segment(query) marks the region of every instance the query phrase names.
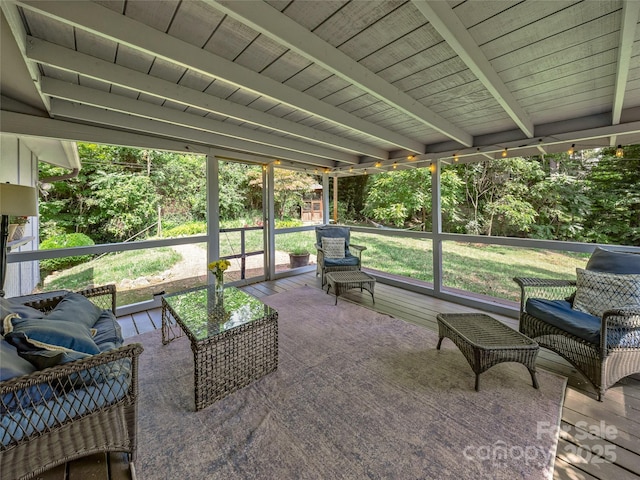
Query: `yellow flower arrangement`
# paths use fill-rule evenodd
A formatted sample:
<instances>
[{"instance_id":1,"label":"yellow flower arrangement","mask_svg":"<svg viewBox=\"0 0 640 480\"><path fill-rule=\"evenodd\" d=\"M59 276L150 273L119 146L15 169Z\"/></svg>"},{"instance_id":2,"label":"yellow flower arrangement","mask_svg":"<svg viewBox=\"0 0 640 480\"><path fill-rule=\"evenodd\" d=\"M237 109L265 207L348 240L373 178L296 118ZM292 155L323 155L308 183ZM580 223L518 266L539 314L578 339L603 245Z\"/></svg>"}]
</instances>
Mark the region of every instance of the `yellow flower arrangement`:
<instances>
[{"instance_id":1,"label":"yellow flower arrangement","mask_svg":"<svg viewBox=\"0 0 640 480\"><path fill-rule=\"evenodd\" d=\"M231 264L229 260L225 259L219 259L219 260L209 263L207 267L209 271L213 273L218 280L222 281L223 277L223 273L229 268Z\"/></svg>"}]
</instances>

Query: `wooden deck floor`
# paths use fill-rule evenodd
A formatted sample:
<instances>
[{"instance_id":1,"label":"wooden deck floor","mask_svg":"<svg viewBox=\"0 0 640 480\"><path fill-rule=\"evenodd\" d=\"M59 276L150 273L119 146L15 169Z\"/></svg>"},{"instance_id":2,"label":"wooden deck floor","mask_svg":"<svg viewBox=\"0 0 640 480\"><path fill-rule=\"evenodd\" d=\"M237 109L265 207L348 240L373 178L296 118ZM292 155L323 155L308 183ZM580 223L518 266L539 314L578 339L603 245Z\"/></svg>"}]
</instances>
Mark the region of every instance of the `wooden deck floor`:
<instances>
[{"instance_id":1,"label":"wooden deck floor","mask_svg":"<svg viewBox=\"0 0 640 480\"><path fill-rule=\"evenodd\" d=\"M562 413L562 430L555 461L554 479L570 480L613 479L619 480L640 479L640 376L628 377L607 392L604 402L597 402L592 388L570 365L554 353L542 349L538 358L539 367L567 376L569 380ZM350 300L372 309L437 331L436 314L442 312L469 312L477 310L383 284L376 284L375 306L368 292L350 291L339 300ZM48 480L70 480L79 479L118 480L132 478L124 454L111 454L87 457L50 471L39 477ZM312 272L279 280L254 284L243 289L259 298L306 285L320 287L320 282ZM125 336L129 337L159 328L161 315L160 308L118 318ZM517 320L493 314L497 318L517 330Z\"/></svg>"}]
</instances>

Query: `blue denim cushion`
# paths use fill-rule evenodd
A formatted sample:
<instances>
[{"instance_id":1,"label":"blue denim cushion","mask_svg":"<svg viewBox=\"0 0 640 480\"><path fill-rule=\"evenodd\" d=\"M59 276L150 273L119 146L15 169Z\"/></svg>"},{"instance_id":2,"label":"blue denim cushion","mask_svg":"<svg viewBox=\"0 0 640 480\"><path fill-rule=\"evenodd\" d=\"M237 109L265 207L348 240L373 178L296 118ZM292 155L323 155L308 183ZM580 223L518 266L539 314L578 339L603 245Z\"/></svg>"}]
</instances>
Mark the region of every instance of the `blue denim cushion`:
<instances>
[{"instance_id":1,"label":"blue denim cushion","mask_svg":"<svg viewBox=\"0 0 640 480\"><path fill-rule=\"evenodd\" d=\"M34 403L36 404L52 398L54 392L50 385L46 384L36 384L31 387L4 394L0 406L0 413L4 414L9 410L20 408L25 408ZM36 369L31 363L19 356L16 348L4 340L0 340L0 380L3 381L33 373Z\"/></svg>"},{"instance_id":2,"label":"blue denim cushion","mask_svg":"<svg viewBox=\"0 0 640 480\"><path fill-rule=\"evenodd\" d=\"M20 303L16 300L0 297L0 320L4 319L8 314L17 313L22 318L41 318L44 314L38 310ZM3 324L0 324L0 329L4 335Z\"/></svg>"},{"instance_id":3,"label":"blue denim cushion","mask_svg":"<svg viewBox=\"0 0 640 480\"><path fill-rule=\"evenodd\" d=\"M68 293L46 317L49 320L60 320L71 321L75 323L80 323L90 328L94 327L96 322L102 314L103 310L94 304L87 298L80 294L74 293Z\"/></svg>"},{"instance_id":4,"label":"blue denim cushion","mask_svg":"<svg viewBox=\"0 0 640 480\"><path fill-rule=\"evenodd\" d=\"M123 338L121 328L111 310L104 310L96 322L92 327L97 331L93 338L100 351L104 351L106 350L102 347L107 344L111 344L117 348L123 345Z\"/></svg>"},{"instance_id":5,"label":"blue denim cushion","mask_svg":"<svg viewBox=\"0 0 640 480\"><path fill-rule=\"evenodd\" d=\"M549 300L533 298L527 300L526 305L526 312L535 317L572 334L589 342L599 346L600 340L601 319L595 316L579 311L573 310L570 303L564 300Z\"/></svg>"},{"instance_id":6,"label":"blue denim cushion","mask_svg":"<svg viewBox=\"0 0 640 480\"><path fill-rule=\"evenodd\" d=\"M13 378L29 374L35 371L37 369L30 363L19 356L15 346L14 346L3 339L0 342L0 381L4 381Z\"/></svg>"}]
</instances>

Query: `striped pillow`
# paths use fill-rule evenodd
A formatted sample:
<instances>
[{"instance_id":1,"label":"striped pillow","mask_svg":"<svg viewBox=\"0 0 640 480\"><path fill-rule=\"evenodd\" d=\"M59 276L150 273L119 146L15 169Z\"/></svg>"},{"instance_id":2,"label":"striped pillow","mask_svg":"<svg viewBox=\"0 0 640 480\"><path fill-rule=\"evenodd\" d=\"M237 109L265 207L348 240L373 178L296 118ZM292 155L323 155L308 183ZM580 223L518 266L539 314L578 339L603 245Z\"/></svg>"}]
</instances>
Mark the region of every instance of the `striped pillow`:
<instances>
[{"instance_id":1,"label":"striped pillow","mask_svg":"<svg viewBox=\"0 0 640 480\"><path fill-rule=\"evenodd\" d=\"M322 249L323 249L325 258L345 258L345 238L340 238L322 237Z\"/></svg>"}]
</instances>

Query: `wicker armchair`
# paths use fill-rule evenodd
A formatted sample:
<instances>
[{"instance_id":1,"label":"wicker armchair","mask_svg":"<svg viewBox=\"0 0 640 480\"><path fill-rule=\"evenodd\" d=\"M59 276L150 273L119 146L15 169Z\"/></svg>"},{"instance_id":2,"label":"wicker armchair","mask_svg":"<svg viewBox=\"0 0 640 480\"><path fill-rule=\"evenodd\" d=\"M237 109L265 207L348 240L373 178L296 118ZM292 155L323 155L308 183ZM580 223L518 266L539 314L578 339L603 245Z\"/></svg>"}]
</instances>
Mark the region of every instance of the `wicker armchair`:
<instances>
[{"instance_id":1,"label":"wicker armchair","mask_svg":"<svg viewBox=\"0 0 640 480\"><path fill-rule=\"evenodd\" d=\"M606 391L624 377L640 372L640 306L634 306L608 310L602 315L599 339L599 343L592 343L532 315L526 311L527 299L534 298L553 300L564 299L574 293L576 288L576 280L550 280L531 278L513 278L521 288L520 317L519 331L537 341L539 345L555 352L564 358L586 377L596 390L598 400L602 401Z\"/></svg>"},{"instance_id":2,"label":"wicker armchair","mask_svg":"<svg viewBox=\"0 0 640 480\"><path fill-rule=\"evenodd\" d=\"M3 478L20 479L32 478L56 466L84 456L100 452L119 451L128 453L132 463L136 456L137 408L138 386L137 376L139 355L144 351L140 344L130 344L82 359L48 368L0 382L0 397L1 417L0 469ZM45 312L52 310L68 291L54 292L13 298L21 303ZM109 285L78 292L103 309L110 309L115 312L115 286ZM34 392L34 388L39 392L50 392L50 399L37 401L31 398L32 393L25 400L25 392ZM19 408L12 407L17 401L22 403Z\"/></svg>"},{"instance_id":3,"label":"wicker armchair","mask_svg":"<svg viewBox=\"0 0 640 480\"><path fill-rule=\"evenodd\" d=\"M321 277L322 286L326 285L325 275L330 272L337 271L352 271L361 269L361 256L366 247L357 245L350 243L350 230L348 227L336 226L321 226L315 228L316 236L317 261L316 276L320 273ZM345 247L344 258L331 258L327 256L322 244L322 237L339 238L344 238L345 242Z\"/></svg>"}]
</instances>

